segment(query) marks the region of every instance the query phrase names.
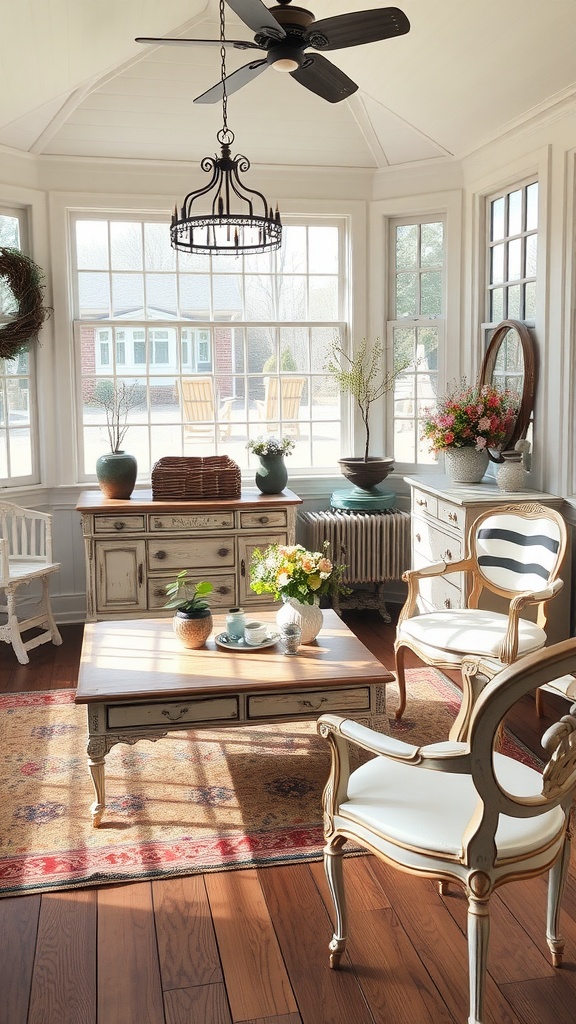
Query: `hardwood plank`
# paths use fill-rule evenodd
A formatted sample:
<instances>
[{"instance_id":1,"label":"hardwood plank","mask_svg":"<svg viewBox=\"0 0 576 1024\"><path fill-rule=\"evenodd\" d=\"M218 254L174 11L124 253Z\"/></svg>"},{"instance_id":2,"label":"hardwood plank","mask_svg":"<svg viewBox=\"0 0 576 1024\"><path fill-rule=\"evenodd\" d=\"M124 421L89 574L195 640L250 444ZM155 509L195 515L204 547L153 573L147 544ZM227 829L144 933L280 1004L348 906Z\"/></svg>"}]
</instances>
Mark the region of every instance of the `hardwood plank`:
<instances>
[{"instance_id":1,"label":"hardwood plank","mask_svg":"<svg viewBox=\"0 0 576 1024\"><path fill-rule=\"evenodd\" d=\"M166 1024L191 1024L195 1022L199 1024L231 1024L232 1020L228 1003L225 986L220 983L184 989L176 989L165 993L164 999L166 1012Z\"/></svg>"},{"instance_id":2,"label":"hardwood plank","mask_svg":"<svg viewBox=\"0 0 576 1024\"><path fill-rule=\"evenodd\" d=\"M233 1021L293 1013L297 1008L260 884L259 872L251 870L213 873L204 877L214 923Z\"/></svg>"},{"instance_id":3,"label":"hardwood plank","mask_svg":"<svg viewBox=\"0 0 576 1024\"><path fill-rule=\"evenodd\" d=\"M327 945L332 933L330 919L307 864L300 864L258 871L296 998L302 1019L305 1024L373 1024L374 1019L360 989L356 978L350 970L331 971L328 965Z\"/></svg>"},{"instance_id":4,"label":"hardwood plank","mask_svg":"<svg viewBox=\"0 0 576 1024\"><path fill-rule=\"evenodd\" d=\"M517 1014L517 1019L524 1024L540 1024L547 1021L553 1021L557 1024L573 1024L575 1017L575 989L569 985L567 979L567 972L557 971L553 978L513 983L503 986L503 992Z\"/></svg>"},{"instance_id":5,"label":"hardwood plank","mask_svg":"<svg viewBox=\"0 0 576 1024\"><path fill-rule=\"evenodd\" d=\"M29 1024L96 1024L96 894L94 890L77 890L68 892L43 895L41 905L36 954L28 1020Z\"/></svg>"},{"instance_id":6,"label":"hardwood plank","mask_svg":"<svg viewBox=\"0 0 576 1024\"><path fill-rule=\"evenodd\" d=\"M290 1014L279 1016L260 1018L257 1020L247 1021L243 1024L302 1024L302 1019L299 1013Z\"/></svg>"},{"instance_id":7,"label":"hardwood plank","mask_svg":"<svg viewBox=\"0 0 576 1024\"><path fill-rule=\"evenodd\" d=\"M34 956L41 900L40 896L25 896L0 900L0 963L2 967L2 985L0 1003L0 1024L26 1024L34 960Z\"/></svg>"},{"instance_id":8,"label":"hardwood plank","mask_svg":"<svg viewBox=\"0 0 576 1024\"><path fill-rule=\"evenodd\" d=\"M185 989L192 986L205 986L224 981L220 962L205 884L202 875L171 879L152 883L152 889L163 992L173 989Z\"/></svg>"},{"instance_id":9,"label":"hardwood plank","mask_svg":"<svg viewBox=\"0 0 576 1024\"><path fill-rule=\"evenodd\" d=\"M141 1024L165 1024L159 965L154 926L151 885L147 882L127 885L110 886L97 890L98 912L98 1024L125 1024L129 1021Z\"/></svg>"}]
</instances>

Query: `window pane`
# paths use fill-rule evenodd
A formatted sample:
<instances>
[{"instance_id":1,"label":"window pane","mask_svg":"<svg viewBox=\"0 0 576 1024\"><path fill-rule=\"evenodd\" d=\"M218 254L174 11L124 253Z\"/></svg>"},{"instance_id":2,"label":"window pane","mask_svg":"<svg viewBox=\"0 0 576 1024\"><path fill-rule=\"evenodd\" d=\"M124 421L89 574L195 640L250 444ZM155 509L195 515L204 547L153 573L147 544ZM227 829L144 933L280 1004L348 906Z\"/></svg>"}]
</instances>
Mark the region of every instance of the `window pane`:
<instances>
[{"instance_id":1,"label":"window pane","mask_svg":"<svg viewBox=\"0 0 576 1024\"><path fill-rule=\"evenodd\" d=\"M104 221L89 221L76 221L76 245L77 267L82 270L107 270L109 266L108 237L108 224Z\"/></svg>"},{"instance_id":2,"label":"window pane","mask_svg":"<svg viewBox=\"0 0 576 1024\"><path fill-rule=\"evenodd\" d=\"M508 290L508 303L507 318L521 319L521 285L513 285Z\"/></svg>"},{"instance_id":3,"label":"window pane","mask_svg":"<svg viewBox=\"0 0 576 1024\"><path fill-rule=\"evenodd\" d=\"M309 319L316 320L336 320L338 315L337 303L338 299L338 280L334 277L311 277L310 281L309 294Z\"/></svg>"},{"instance_id":4,"label":"window pane","mask_svg":"<svg viewBox=\"0 0 576 1024\"><path fill-rule=\"evenodd\" d=\"M403 225L396 228L396 267L398 270L409 269L416 267L418 254L418 225Z\"/></svg>"},{"instance_id":5,"label":"window pane","mask_svg":"<svg viewBox=\"0 0 576 1024\"><path fill-rule=\"evenodd\" d=\"M514 235L519 234L522 230L522 190L518 190L509 194L508 235Z\"/></svg>"},{"instance_id":6,"label":"window pane","mask_svg":"<svg viewBox=\"0 0 576 1024\"><path fill-rule=\"evenodd\" d=\"M537 272L537 235L531 235L526 238L526 269L525 273L527 277L535 277Z\"/></svg>"},{"instance_id":7,"label":"window pane","mask_svg":"<svg viewBox=\"0 0 576 1024\"><path fill-rule=\"evenodd\" d=\"M505 202L503 197L496 200L491 203L491 211L492 215L491 222L491 241L498 241L504 237L504 224Z\"/></svg>"},{"instance_id":8,"label":"window pane","mask_svg":"<svg viewBox=\"0 0 576 1024\"><path fill-rule=\"evenodd\" d=\"M246 319L253 320L274 320L274 297L273 280L271 275L263 274L259 276L255 275L246 276L245 281L246 309Z\"/></svg>"},{"instance_id":9,"label":"window pane","mask_svg":"<svg viewBox=\"0 0 576 1024\"><path fill-rule=\"evenodd\" d=\"M283 243L281 248L276 254L278 272L285 273L299 273L305 271L307 266L306 251L307 232L305 227L288 226L283 228Z\"/></svg>"},{"instance_id":10,"label":"window pane","mask_svg":"<svg viewBox=\"0 0 576 1024\"><path fill-rule=\"evenodd\" d=\"M176 262L176 252L170 244L170 235L167 225L156 223L149 223L144 225L144 248L145 268L149 271L174 271Z\"/></svg>"},{"instance_id":11,"label":"window pane","mask_svg":"<svg viewBox=\"0 0 576 1024\"><path fill-rule=\"evenodd\" d=\"M535 282L528 282L525 287L525 302L524 319L534 319L536 311L536 286Z\"/></svg>"},{"instance_id":12,"label":"window pane","mask_svg":"<svg viewBox=\"0 0 576 1024\"><path fill-rule=\"evenodd\" d=\"M490 317L490 321L494 323L501 321L504 317L504 292L502 288L492 289L490 296L491 304Z\"/></svg>"},{"instance_id":13,"label":"window pane","mask_svg":"<svg viewBox=\"0 0 576 1024\"><path fill-rule=\"evenodd\" d=\"M0 214L0 246L5 247L11 247L20 248L20 223L18 218L5 214Z\"/></svg>"},{"instance_id":14,"label":"window pane","mask_svg":"<svg viewBox=\"0 0 576 1024\"><path fill-rule=\"evenodd\" d=\"M522 275L521 261L522 253L522 244L520 239L511 240L508 246L508 280L518 280Z\"/></svg>"},{"instance_id":15,"label":"window pane","mask_svg":"<svg viewBox=\"0 0 576 1024\"><path fill-rule=\"evenodd\" d=\"M112 274L112 316L130 315L135 318L141 318L144 307L143 276L136 274Z\"/></svg>"},{"instance_id":16,"label":"window pane","mask_svg":"<svg viewBox=\"0 0 576 1024\"><path fill-rule=\"evenodd\" d=\"M206 275L187 275L180 275L179 281L180 303L181 316L192 319L209 319L210 313L210 278Z\"/></svg>"},{"instance_id":17,"label":"window pane","mask_svg":"<svg viewBox=\"0 0 576 1024\"><path fill-rule=\"evenodd\" d=\"M79 307L79 317L86 318L108 317L110 313L109 276L103 273L87 273L83 272L78 275Z\"/></svg>"},{"instance_id":18,"label":"window pane","mask_svg":"<svg viewBox=\"0 0 576 1024\"><path fill-rule=\"evenodd\" d=\"M128 223L112 222L110 226L111 262L112 269L132 271L142 269L143 265L143 252L142 225L138 223Z\"/></svg>"},{"instance_id":19,"label":"window pane","mask_svg":"<svg viewBox=\"0 0 576 1024\"><path fill-rule=\"evenodd\" d=\"M399 368L407 363L414 364L416 357L416 328L394 328L394 336L393 348L394 372L398 372Z\"/></svg>"},{"instance_id":20,"label":"window pane","mask_svg":"<svg viewBox=\"0 0 576 1024\"><path fill-rule=\"evenodd\" d=\"M219 275L213 277L213 314L215 319L240 319L242 311L242 280L240 275ZM226 257L229 261L231 257Z\"/></svg>"},{"instance_id":21,"label":"window pane","mask_svg":"<svg viewBox=\"0 0 576 1024\"><path fill-rule=\"evenodd\" d=\"M526 187L526 230L533 231L537 229L538 225L538 181Z\"/></svg>"},{"instance_id":22,"label":"window pane","mask_svg":"<svg viewBox=\"0 0 576 1024\"><path fill-rule=\"evenodd\" d=\"M491 283L496 283L504 281L504 260L505 246L501 244L493 247L491 251L491 270L490 279Z\"/></svg>"},{"instance_id":23,"label":"window pane","mask_svg":"<svg viewBox=\"0 0 576 1024\"><path fill-rule=\"evenodd\" d=\"M406 316L416 316L416 303L417 278L416 274L406 273L398 274L396 285L396 317L399 318Z\"/></svg>"},{"instance_id":24,"label":"window pane","mask_svg":"<svg viewBox=\"0 0 576 1024\"><path fill-rule=\"evenodd\" d=\"M319 227L311 226L308 231L309 253L309 273L318 273L329 274L338 272L339 240L339 233L337 227Z\"/></svg>"},{"instance_id":25,"label":"window pane","mask_svg":"<svg viewBox=\"0 0 576 1024\"><path fill-rule=\"evenodd\" d=\"M421 315L426 316L432 316L439 315L442 311L442 276L440 272L426 272L421 275Z\"/></svg>"},{"instance_id":26,"label":"window pane","mask_svg":"<svg viewBox=\"0 0 576 1024\"><path fill-rule=\"evenodd\" d=\"M421 265L424 267L437 267L442 265L443 261L443 223L424 223L421 228Z\"/></svg>"},{"instance_id":27,"label":"window pane","mask_svg":"<svg viewBox=\"0 0 576 1024\"><path fill-rule=\"evenodd\" d=\"M291 321L304 320L306 316L306 289L307 279L303 276L284 276L278 280L279 293L278 298L278 318L282 321Z\"/></svg>"},{"instance_id":28,"label":"window pane","mask_svg":"<svg viewBox=\"0 0 576 1024\"><path fill-rule=\"evenodd\" d=\"M147 274L146 279L146 310L148 318L157 319L165 319L169 316L177 316L176 278L172 275L166 274Z\"/></svg>"}]
</instances>

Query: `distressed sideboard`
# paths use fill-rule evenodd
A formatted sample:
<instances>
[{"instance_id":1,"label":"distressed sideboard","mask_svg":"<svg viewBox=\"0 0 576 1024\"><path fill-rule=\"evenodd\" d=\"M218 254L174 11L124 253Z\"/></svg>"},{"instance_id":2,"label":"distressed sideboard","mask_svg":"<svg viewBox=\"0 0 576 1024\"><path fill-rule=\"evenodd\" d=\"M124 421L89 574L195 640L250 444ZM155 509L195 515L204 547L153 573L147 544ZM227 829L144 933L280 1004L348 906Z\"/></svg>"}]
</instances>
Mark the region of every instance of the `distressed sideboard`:
<instances>
[{"instance_id":1,"label":"distressed sideboard","mask_svg":"<svg viewBox=\"0 0 576 1024\"><path fill-rule=\"evenodd\" d=\"M288 489L277 495L263 495L256 488L243 490L240 498L230 500L158 501L152 499L151 491L137 491L128 500L108 499L99 491L83 491L76 506L81 515L86 561L87 621L134 618L174 612L164 610L166 599L165 587L181 569L189 569L197 579L208 579L215 587L210 606L224 608L239 605L258 608L270 603L269 595L258 596L250 589L249 568L253 549L273 543L295 543L296 508L302 500Z\"/></svg>"},{"instance_id":2,"label":"distressed sideboard","mask_svg":"<svg viewBox=\"0 0 576 1024\"><path fill-rule=\"evenodd\" d=\"M413 476L404 478L411 488L412 540L412 568L418 569L441 560L449 563L464 558L468 530L478 516L489 508L531 502L553 507L561 512L564 501L562 497L534 490L518 492L502 492L495 483L483 482L479 484L454 484L442 477ZM469 585L467 574L454 573L446 576L430 577L420 581L420 611L466 607ZM569 546L560 574L564 582L564 589L548 606L547 632L549 643L557 642L570 636L571 559ZM484 591L480 606L503 611L502 599ZM525 615L532 618L532 609L527 609Z\"/></svg>"}]
</instances>

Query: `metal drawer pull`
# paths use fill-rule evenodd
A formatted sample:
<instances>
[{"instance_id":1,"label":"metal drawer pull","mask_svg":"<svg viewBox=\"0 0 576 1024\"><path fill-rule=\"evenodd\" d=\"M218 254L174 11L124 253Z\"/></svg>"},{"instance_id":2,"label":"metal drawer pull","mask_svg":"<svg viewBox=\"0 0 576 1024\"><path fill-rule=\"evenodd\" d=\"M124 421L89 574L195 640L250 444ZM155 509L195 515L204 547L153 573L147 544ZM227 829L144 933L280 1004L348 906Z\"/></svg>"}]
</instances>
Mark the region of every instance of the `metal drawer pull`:
<instances>
[{"instance_id":1,"label":"metal drawer pull","mask_svg":"<svg viewBox=\"0 0 576 1024\"><path fill-rule=\"evenodd\" d=\"M452 558L452 553L448 548L442 556L443 561L450 561Z\"/></svg>"},{"instance_id":2,"label":"metal drawer pull","mask_svg":"<svg viewBox=\"0 0 576 1024\"><path fill-rule=\"evenodd\" d=\"M217 552L218 556L222 557L226 557L229 553L230 549L225 547L221 547Z\"/></svg>"},{"instance_id":3,"label":"metal drawer pull","mask_svg":"<svg viewBox=\"0 0 576 1024\"><path fill-rule=\"evenodd\" d=\"M141 586L143 582L143 567L142 563L139 563L138 568L138 584Z\"/></svg>"},{"instance_id":4,"label":"metal drawer pull","mask_svg":"<svg viewBox=\"0 0 576 1024\"><path fill-rule=\"evenodd\" d=\"M154 557L159 560L163 560L167 557L167 553L163 550L159 550L155 555Z\"/></svg>"},{"instance_id":5,"label":"metal drawer pull","mask_svg":"<svg viewBox=\"0 0 576 1024\"><path fill-rule=\"evenodd\" d=\"M450 609L451 607L451 602L449 598L446 598L444 601L444 606L446 609Z\"/></svg>"},{"instance_id":6,"label":"metal drawer pull","mask_svg":"<svg viewBox=\"0 0 576 1024\"><path fill-rule=\"evenodd\" d=\"M448 519L453 522L457 522L458 518L457 513L452 512L448 512Z\"/></svg>"},{"instance_id":7,"label":"metal drawer pull","mask_svg":"<svg viewBox=\"0 0 576 1024\"><path fill-rule=\"evenodd\" d=\"M327 703L328 699L327 697L320 697L316 702L309 700L299 700L298 705L303 708L315 711L319 710L323 704Z\"/></svg>"},{"instance_id":8,"label":"metal drawer pull","mask_svg":"<svg viewBox=\"0 0 576 1024\"><path fill-rule=\"evenodd\" d=\"M114 525L115 530L120 531L124 529L126 525L125 522L120 521L116 521Z\"/></svg>"},{"instance_id":9,"label":"metal drawer pull","mask_svg":"<svg viewBox=\"0 0 576 1024\"><path fill-rule=\"evenodd\" d=\"M423 507L427 507L427 500L423 499L417 499L416 502L416 504Z\"/></svg>"},{"instance_id":10,"label":"metal drawer pull","mask_svg":"<svg viewBox=\"0 0 576 1024\"><path fill-rule=\"evenodd\" d=\"M241 576L245 578L246 572L246 568L244 559L242 559L241 562L240 566Z\"/></svg>"},{"instance_id":11,"label":"metal drawer pull","mask_svg":"<svg viewBox=\"0 0 576 1024\"><path fill-rule=\"evenodd\" d=\"M167 718L171 721L177 721L189 712L189 707L181 707L176 714L173 714L171 710L166 709L162 711L162 715Z\"/></svg>"},{"instance_id":12,"label":"metal drawer pull","mask_svg":"<svg viewBox=\"0 0 576 1024\"><path fill-rule=\"evenodd\" d=\"M225 585L221 585L220 587L216 588L216 592L220 594L225 595L231 592L231 588L230 587Z\"/></svg>"},{"instance_id":13,"label":"metal drawer pull","mask_svg":"<svg viewBox=\"0 0 576 1024\"><path fill-rule=\"evenodd\" d=\"M417 541L419 544L421 540L421 536L420 533L416 533L415 536L416 541Z\"/></svg>"},{"instance_id":14,"label":"metal drawer pull","mask_svg":"<svg viewBox=\"0 0 576 1024\"><path fill-rule=\"evenodd\" d=\"M269 518L270 517L262 515L264 516L259 517L259 522L263 524L267 524L269 522Z\"/></svg>"}]
</instances>

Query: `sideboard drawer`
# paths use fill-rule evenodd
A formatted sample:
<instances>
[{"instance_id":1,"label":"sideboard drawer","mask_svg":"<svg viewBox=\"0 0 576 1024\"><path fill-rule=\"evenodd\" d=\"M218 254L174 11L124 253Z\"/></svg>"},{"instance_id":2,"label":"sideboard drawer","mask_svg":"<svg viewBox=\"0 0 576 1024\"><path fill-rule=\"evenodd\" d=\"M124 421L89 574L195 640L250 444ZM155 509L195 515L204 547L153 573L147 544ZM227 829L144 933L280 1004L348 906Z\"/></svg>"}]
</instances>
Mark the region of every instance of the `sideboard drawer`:
<instances>
[{"instance_id":1,"label":"sideboard drawer","mask_svg":"<svg viewBox=\"0 0 576 1024\"><path fill-rule=\"evenodd\" d=\"M128 515L126 516L98 516L94 517L94 532L98 534L103 533L112 534L144 532L146 527L146 517L143 515Z\"/></svg>"},{"instance_id":2,"label":"sideboard drawer","mask_svg":"<svg viewBox=\"0 0 576 1024\"><path fill-rule=\"evenodd\" d=\"M168 701L146 703L107 705L107 729L136 728L155 725L177 726L181 724L216 720L229 721L239 720L239 704L238 695L227 697L210 697L170 702Z\"/></svg>"},{"instance_id":3,"label":"sideboard drawer","mask_svg":"<svg viewBox=\"0 0 576 1024\"><path fill-rule=\"evenodd\" d=\"M437 518L438 506L436 497L414 487L413 496L413 503L414 511L424 513L434 518Z\"/></svg>"},{"instance_id":4,"label":"sideboard drawer","mask_svg":"<svg viewBox=\"0 0 576 1024\"><path fill-rule=\"evenodd\" d=\"M235 575L212 575L210 580L213 584L214 590L209 596L209 604L212 609L233 607L236 603L236 580ZM174 582L174 576L149 576L148 581L148 607L151 611L164 608L168 599L166 592L166 585Z\"/></svg>"},{"instance_id":5,"label":"sideboard drawer","mask_svg":"<svg viewBox=\"0 0 576 1024\"><path fill-rule=\"evenodd\" d=\"M277 510L270 509L265 511L244 512L240 513L240 525L242 529L265 529L286 527L287 523L287 515L286 510L281 509Z\"/></svg>"},{"instance_id":6,"label":"sideboard drawer","mask_svg":"<svg viewBox=\"0 0 576 1024\"><path fill-rule=\"evenodd\" d=\"M462 546L459 538L443 532L423 520L414 519L413 530L414 568L419 567L422 558L429 563L440 561L453 562L461 559ZM420 559L420 563L417 562L417 555Z\"/></svg>"},{"instance_id":7,"label":"sideboard drawer","mask_svg":"<svg viewBox=\"0 0 576 1024\"><path fill-rule=\"evenodd\" d=\"M459 507L454 504L438 499L438 520L445 523L458 531L464 537L466 518L466 509Z\"/></svg>"},{"instance_id":8,"label":"sideboard drawer","mask_svg":"<svg viewBox=\"0 0 576 1024\"><path fill-rule=\"evenodd\" d=\"M159 539L151 538L148 544L148 568L152 570L165 569L175 569L179 571L187 567L193 567L194 571L205 568L213 569L220 566L235 566L235 541L233 537L201 537L188 536L181 539Z\"/></svg>"},{"instance_id":9,"label":"sideboard drawer","mask_svg":"<svg viewBox=\"0 0 576 1024\"><path fill-rule=\"evenodd\" d=\"M307 691L251 696L248 700L248 719L281 717L285 715L295 716L300 715L304 718L310 718L331 711L353 711L370 709L370 692L368 687L354 687L354 688Z\"/></svg>"},{"instance_id":10,"label":"sideboard drawer","mask_svg":"<svg viewBox=\"0 0 576 1024\"><path fill-rule=\"evenodd\" d=\"M187 532L226 529L234 529L234 513L195 513L191 514L183 512L160 515L150 515L150 531L161 533Z\"/></svg>"},{"instance_id":11,"label":"sideboard drawer","mask_svg":"<svg viewBox=\"0 0 576 1024\"><path fill-rule=\"evenodd\" d=\"M462 574L455 573L447 577L443 575L438 577L426 577L419 580L419 594L422 599L424 611L458 609L463 607L462 585L461 584Z\"/></svg>"}]
</instances>

